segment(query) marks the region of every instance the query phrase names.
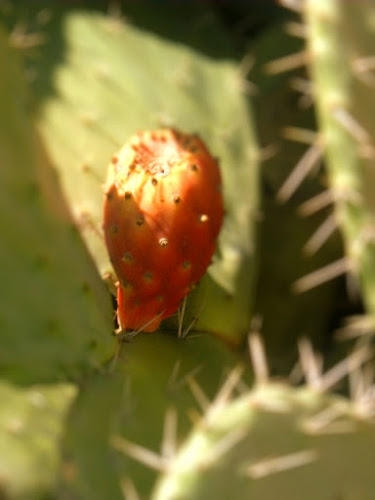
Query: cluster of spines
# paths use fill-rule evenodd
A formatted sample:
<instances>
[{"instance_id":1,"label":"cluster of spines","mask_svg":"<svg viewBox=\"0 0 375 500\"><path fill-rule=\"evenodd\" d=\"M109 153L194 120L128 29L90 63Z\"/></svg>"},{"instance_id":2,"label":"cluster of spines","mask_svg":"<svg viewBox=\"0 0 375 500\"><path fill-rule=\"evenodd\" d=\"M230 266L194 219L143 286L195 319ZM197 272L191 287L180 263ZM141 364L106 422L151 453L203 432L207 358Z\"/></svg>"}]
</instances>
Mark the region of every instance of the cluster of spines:
<instances>
[{"instance_id":1,"label":"cluster of spines","mask_svg":"<svg viewBox=\"0 0 375 500\"><path fill-rule=\"evenodd\" d=\"M336 0L323 1L303 0L283 0L281 4L302 16L303 24L292 23L288 25L288 33L303 38L306 42L305 49L295 54L269 63L266 68L271 74L306 66L312 80L299 80L297 90L315 106L318 122L318 132L294 127L285 128L285 136L294 141L305 143L309 146L305 153L279 190L278 199L283 202L287 201L310 174L325 160L327 168L329 188L304 203L300 210L301 215L308 216L332 206L332 210L306 243L304 250L310 255L318 251L333 234L339 229L344 238L346 255L297 280L294 285L296 292L303 292L344 274L359 278L364 301L372 318L375 310L375 281L370 263L373 259L373 206L370 186L375 182L369 166L374 156L374 146L371 136L373 120L370 113L372 99L371 92L374 82L372 76L373 64L368 52L372 50L369 44L373 30L368 22L374 10L370 1L353 4ZM369 99L366 105L364 95ZM349 33L342 37L345 30Z\"/></svg>"},{"instance_id":2,"label":"cluster of spines","mask_svg":"<svg viewBox=\"0 0 375 500\"><path fill-rule=\"evenodd\" d=\"M299 366L307 385L296 389L285 383L273 382L270 378L262 340L258 333L252 333L249 337L250 354L255 376L255 384L250 390L243 381L243 367L238 366L229 374L212 402L210 402L193 376L187 382L202 412L202 416L196 418L190 435L180 449L176 443L177 412L173 408L166 411L163 442L161 454L154 452L119 435L112 435L111 445L118 451L162 473L151 498L176 499L182 495L193 496L203 491L214 491L220 475L226 470L226 479L241 498L246 498L255 486L253 481L272 481L278 475L322 462L331 470L346 466L340 466L340 457L336 457L335 464L322 444L325 438L329 443L330 437L348 433L358 440L358 444L366 442L370 433L374 434L374 412L373 381L366 378L366 365L373 355L368 348L361 348L326 372L322 373L319 359L308 340L301 341ZM262 449L269 450L268 441L261 445L257 433L267 431L271 436L277 429L263 429L260 420L265 421L264 425L280 425L280 429L291 434L280 439L276 437L273 455L262 454ZM330 390L348 376L353 380L351 400L328 394ZM358 488L360 481L347 470L347 485ZM340 486L335 481L328 488L340 492ZM312 481L316 472L314 468L305 477ZM127 489L135 487L130 478L126 478ZM281 444L289 438L288 451ZM364 482L368 481L368 475L364 473ZM367 492L368 483L362 489ZM280 447L283 452L275 452Z\"/></svg>"}]
</instances>

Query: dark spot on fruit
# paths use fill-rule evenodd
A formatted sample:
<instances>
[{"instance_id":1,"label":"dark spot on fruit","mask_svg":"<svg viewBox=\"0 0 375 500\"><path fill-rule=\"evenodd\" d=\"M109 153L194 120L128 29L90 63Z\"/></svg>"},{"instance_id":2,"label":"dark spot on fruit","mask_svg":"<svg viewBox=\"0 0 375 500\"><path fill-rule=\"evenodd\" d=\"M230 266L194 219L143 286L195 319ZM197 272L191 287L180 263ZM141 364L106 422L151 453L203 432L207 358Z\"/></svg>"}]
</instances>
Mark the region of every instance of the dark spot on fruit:
<instances>
[{"instance_id":1,"label":"dark spot on fruit","mask_svg":"<svg viewBox=\"0 0 375 500\"><path fill-rule=\"evenodd\" d=\"M109 232L113 234L117 234L119 231L118 225L114 224L109 227Z\"/></svg>"},{"instance_id":2,"label":"dark spot on fruit","mask_svg":"<svg viewBox=\"0 0 375 500\"><path fill-rule=\"evenodd\" d=\"M87 282L83 282L81 288L82 286L82 291L87 294L90 290L90 287L88 283Z\"/></svg>"},{"instance_id":3,"label":"dark spot on fruit","mask_svg":"<svg viewBox=\"0 0 375 500\"><path fill-rule=\"evenodd\" d=\"M129 252L125 252L122 258L122 261L128 262L132 262L133 260L133 258L131 252L127 251Z\"/></svg>"},{"instance_id":4,"label":"dark spot on fruit","mask_svg":"<svg viewBox=\"0 0 375 500\"><path fill-rule=\"evenodd\" d=\"M134 163L133 163L129 165L129 170L134 170L136 168L136 164Z\"/></svg>"},{"instance_id":5,"label":"dark spot on fruit","mask_svg":"<svg viewBox=\"0 0 375 500\"><path fill-rule=\"evenodd\" d=\"M140 214L136 216L136 223L139 227L140 226L144 224L144 216Z\"/></svg>"},{"instance_id":6,"label":"dark spot on fruit","mask_svg":"<svg viewBox=\"0 0 375 500\"><path fill-rule=\"evenodd\" d=\"M192 171L197 172L198 170L198 168L196 164L192 164L190 167L190 168Z\"/></svg>"},{"instance_id":7,"label":"dark spot on fruit","mask_svg":"<svg viewBox=\"0 0 375 500\"><path fill-rule=\"evenodd\" d=\"M133 196L132 195L130 191L126 191L124 195L125 199L129 199Z\"/></svg>"},{"instance_id":8,"label":"dark spot on fruit","mask_svg":"<svg viewBox=\"0 0 375 500\"><path fill-rule=\"evenodd\" d=\"M168 241L167 238L163 238L159 239L159 245L162 247L166 247L168 245Z\"/></svg>"},{"instance_id":9,"label":"dark spot on fruit","mask_svg":"<svg viewBox=\"0 0 375 500\"><path fill-rule=\"evenodd\" d=\"M134 302L134 306L137 307L141 306L140 305L140 300L136 299Z\"/></svg>"},{"instance_id":10,"label":"dark spot on fruit","mask_svg":"<svg viewBox=\"0 0 375 500\"><path fill-rule=\"evenodd\" d=\"M181 199L179 195L173 195L173 202L177 204L178 203L182 200Z\"/></svg>"},{"instance_id":11,"label":"dark spot on fruit","mask_svg":"<svg viewBox=\"0 0 375 500\"><path fill-rule=\"evenodd\" d=\"M182 265L183 269L187 270L188 269L191 267L191 262L187 260L185 261L184 261Z\"/></svg>"},{"instance_id":12,"label":"dark spot on fruit","mask_svg":"<svg viewBox=\"0 0 375 500\"><path fill-rule=\"evenodd\" d=\"M190 146L189 151L194 154L198 152L199 150L199 148L194 146L192 147L191 148Z\"/></svg>"},{"instance_id":13,"label":"dark spot on fruit","mask_svg":"<svg viewBox=\"0 0 375 500\"><path fill-rule=\"evenodd\" d=\"M116 164L117 164L119 159L117 155L113 155L111 159L111 163L115 165Z\"/></svg>"},{"instance_id":14,"label":"dark spot on fruit","mask_svg":"<svg viewBox=\"0 0 375 500\"><path fill-rule=\"evenodd\" d=\"M112 200L114 198L114 194L113 190L110 190L110 191L106 193L106 196L107 200Z\"/></svg>"},{"instance_id":15,"label":"dark spot on fruit","mask_svg":"<svg viewBox=\"0 0 375 500\"><path fill-rule=\"evenodd\" d=\"M151 282L153 279L153 275L151 271L146 271L143 276L143 278L146 280L144 281Z\"/></svg>"},{"instance_id":16,"label":"dark spot on fruit","mask_svg":"<svg viewBox=\"0 0 375 500\"><path fill-rule=\"evenodd\" d=\"M157 301L159 302L163 302L164 300L164 299L163 295L158 295L156 298Z\"/></svg>"},{"instance_id":17,"label":"dark spot on fruit","mask_svg":"<svg viewBox=\"0 0 375 500\"><path fill-rule=\"evenodd\" d=\"M153 178L152 178L151 182L154 186L155 185L158 183L157 179Z\"/></svg>"},{"instance_id":18,"label":"dark spot on fruit","mask_svg":"<svg viewBox=\"0 0 375 500\"><path fill-rule=\"evenodd\" d=\"M127 280L123 279L122 278L121 283L122 288L126 289L130 289L131 288L131 284Z\"/></svg>"}]
</instances>

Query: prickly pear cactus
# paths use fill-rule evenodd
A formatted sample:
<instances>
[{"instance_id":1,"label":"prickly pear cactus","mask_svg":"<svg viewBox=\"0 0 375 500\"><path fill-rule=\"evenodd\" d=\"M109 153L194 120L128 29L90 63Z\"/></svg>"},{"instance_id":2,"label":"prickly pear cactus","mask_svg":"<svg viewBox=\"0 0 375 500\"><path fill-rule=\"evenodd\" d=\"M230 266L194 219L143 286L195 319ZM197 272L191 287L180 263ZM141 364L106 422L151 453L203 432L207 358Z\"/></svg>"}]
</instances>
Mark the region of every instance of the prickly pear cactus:
<instances>
[{"instance_id":1,"label":"prickly pear cactus","mask_svg":"<svg viewBox=\"0 0 375 500\"><path fill-rule=\"evenodd\" d=\"M64 465L62 469L62 481L65 491L79 498L120 498L120 484L125 488L128 483L134 484L142 498L148 498L158 472L150 463L143 464L127 453L127 448L124 443L135 443L141 449L157 450L163 446L163 428L167 434L172 431L178 443L186 436L191 424L191 418L199 409L190 387L196 377L206 397L212 398L218 386L225 378L234 365L242 361L241 357L230 352L220 340L204 335L192 335L183 340L173 335L148 334L135 337L132 342L123 346L112 366L109 373L98 374L85 381L70 414L63 443ZM248 373L244 379L250 382L251 378Z\"/></svg>"},{"instance_id":2,"label":"prickly pear cactus","mask_svg":"<svg viewBox=\"0 0 375 500\"><path fill-rule=\"evenodd\" d=\"M1 340L0 365L2 374L17 381L43 381L75 376L82 372L108 360L114 352L115 344L108 333L111 329L112 315L111 305L106 289L96 271L70 215L54 172L28 115L25 89L16 57L8 45L6 34L0 31L0 59L4 74L0 84L0 100L1 112L0 127L1 197L2 215L0 219L0 228L3 242L0 249L0 256L3 263L0 272L2 286L7 285L3 292L0 306Z\"/></svg>"},{"instance_id":3,"label":"prickly pear cactus","mask_svg":"<svg viewBox=\"0 0 375 500\"><path fill-rule=\"evenodd\" d=\"M375 5L372 1L354 2L328 1L304 1L304 15L307 25L309 60L309 67L313 81L319 124L319 141L327 161L327 169L332 197L335 203L335 215L345 240L346 252L346 269L358 277L366 307L373 323L375 311L375 265L374 226L375 222L374 199L374 186L375 180L374 167L375 149L373 140L375 100L374 95L373 54Z\"/></svg>"},{"instance_id":4,"label":"prickly pear cactus","mask_svg":"<svg viewBox=\"0 0 375 500\"><path fill-rule=\"evenodd\" d=\"M27 111L26 92L18 58L9 46L7 34L0 26L0 60L3 73L0 84L0 151L1 207L0 228L2 235L0 254L3 263L0 272L2 291L0 309L0 397L3 405L0 414L0 474L1 478L0 497L14 499L38 499L50 494L56 483L60 461L59 442L63 433L65 416L77 390L71 380L109 360L115 351L115 344L109 333L113 322L110 300L70 216L56 178Z\"/></svg>"},{"instance_id":5,"label":"prickly pear cactus","mask_svg":"<svg viewBox=\"0 0 375 500\"><path fill-rule=\"evenodd\" d=\"M64 431L64 424L69 407L72 402L77 391L74 385L69 383L41 384L36 384L29 387L22 387L2 379L0 383L0 394L3 405L0 418L0 438L1 442L0 463L0 470L1 480L0 493L2 498L19 499L39 499L48 496L55 486L61 465L59 444Z\"/></svg>"},{"instance_id":6,"label":"prickly pear cactus","mask_svg":"<svg viewBox=\"0 0 375 500\"><path fill-rule=\"evenodd\" d=\"M373 4L367 0L360 2L283 0L292 11L273 5L271 15L252 3L159 2L102 2L52 0L0 2L0 47L0 207L0 278L3 289L0 311L0 496L12 500L49 498L90 499L262 498L372 500L375 427L372 348L373 270L372 77ZM146 137L149 130L189 138L200 148L203 141L213 158L209 163L215 173L198 185L199 202L187 216L182 201L193 194L188 184L206 163L200 158L182 166L178 180L151 176L141 197L126 169L116 177L117 156L131 136ZM178 184L178 192L169 192L170 209L178 211L178 228L158 237L159 252L171 249L168 242L188 237L189 259L175 253L156 259L152 251L142 252L143 238L136 239L131 226L113 246L120 255L105 247L118 224L147 199L147 209L162 229L171 212L162 217L153 196L163 186L173 191ZM133 310L124 294L127 281L134 277L140 304L146 310L146 285L152 288L154 276L137 270L127 275L130 238L139 258L155 263L164 292L173 289L168 299L170 317L149 325L153 332L145 335L138 320L127 324ZM348 271L360 278L355 301L343 279L328 281ZM195 265L188 279L179 279L181 259ZM166 155L160 147L152 164L146 164L143 174L158 165ZM117 307L120 326L132 328L132 334L115 336ZM120 204L110 207L112 193L124 183ZM223 209L217 190L217 166L222 180ZM181 299L196 280L200 283L174 313ZM272 358L266 364L260 333ZM330 238L337 221L343 237ZM360 336L360 341L336 342L338 338ZM115 279L120 278L118 305L115 296ZM201 278L214 250L213 263ZM291 43L286 31L300 39ZM344 321L353 314L350 330ZM109 163L113 172L105 183Z\"/></svg>"},{"instance_id":7,"label":"prickly pear cactus","mask_svg":"<svg viewBox=\"0 0 375 500\"><path fill-rule=\"evenodd\" d=\"M259 246L261 254L259 261L259 273L261 277L257 283L254 311L262 320L262 330L267 348L269 362L274 372L288 374L291 366L297 358L297 340L301 335L308 336L320 348L328 344L327 325L332 321L332 302L336 300L341 284L336 280L332 280L305 293L295 293L294 284L298 279L339 259L342 254L341 242L337 234L319 248L310 248L309 243L316 231L329 215L327 209L307 216L303 210L305 201L319 195L326 183L323 175L311 175L296 191L288 193L287 201L280 198L281 189L294 166L299 163L307 146L303 143L291 140L288 136L294 129L306 134L315 127L314 111L301 105L301 96L293 89L292 82L301 80L304 74L300 67L292 71L270 74L270 52L276 61L282 60L289 55L303 50L304 41L287 36L285 32L285 21L282 19L262 32L254 42L253 47L255 61L251 76L252 81L258 90L253 99L259 142L266 152L266 159L261 169L263 219L259 236Z\"/></svg>"},{"instance_id":8,"label":"prickly pear cactus","mask_svg":"<svg viewBox=\"0 0 375 500\"><path fill-rule=\"evenodd\" d=\"M206 143L212 154L219 158L223 180L226 215L219 241L217 254L200 289L190 302L194 315L198 314L197 329L209 330L235 343L240 342L249 326L252 299L250 282L254 281L254 221L258 203L257 184L257 149L246 103L241 94L241 77L231 61L210 58L188 47L162 39L127 22L94 12L66 12L56 17L46 36L56 30L64 32L63 48L65 55L61 62L57 61L53 70L53 93L45 88L45 66L56 49L53 44L46 44L42 56L34 64L35 79L34 88L41 101L38 110L37 122L49 153L61 175L61 181L78 224L102 275L114 275L104 242L102 223L103 184L105 180L107 166L114 153L138 130L158 129L162 125L172 126L189 133L198 133ZM221 37L220 29L216 31L217 40ZM171 16L170 23L178 20Z\"/></svg>"},{"instance_id":9,"label":"prickly pear cactus","mask_svg":"<svg viewBox=\"0 0 375 500\"><path fill-rule=\"evenodd\" d=\"M355 417L350 404L346 400L326 396L305 388L295 389L279 384L267 384L256 388L247 394L230 401L224 389L206 410L177 455L172 457L152 497L156 500L168 500L184 498L205 499L219 491L220 498L253 499L286 498L296 500L302 497L309 500L339 498L358 498L368 500L372 498L373 473L371 464L375 456L374 446L368 444L375 440L375 423Z\"/></svg>"}]
</instances>

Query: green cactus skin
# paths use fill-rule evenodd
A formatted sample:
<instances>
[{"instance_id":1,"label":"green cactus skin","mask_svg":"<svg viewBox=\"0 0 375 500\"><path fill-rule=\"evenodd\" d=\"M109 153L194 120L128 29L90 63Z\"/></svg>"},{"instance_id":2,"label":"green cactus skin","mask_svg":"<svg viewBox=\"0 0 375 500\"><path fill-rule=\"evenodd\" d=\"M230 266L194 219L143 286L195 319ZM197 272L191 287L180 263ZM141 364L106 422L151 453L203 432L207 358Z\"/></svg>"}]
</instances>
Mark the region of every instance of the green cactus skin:
<instances>
[{"instance_id":1,"label":"green cactus skin","mask_svg":"<svg viewBox=\"0 0 375 500\"><path fill-rule=\"evenodd\" d=\"M181 340L171 335L156 333L136 337L129 343L123 345L117 359L109 373L98 373L81 384L80 392L70 414L63 441L62 489L68 497L97 499L110 498L114 500L120 499L119 484L130 478L143 498L149 498L151 488L155 481L157 472L135 461L117 449L112 442L114 437L138 443L147 448L158 449L162 438L164 422L168 408L176 408L178 415L177 428L179 441L186 436L191 426L190 417L199 410L188 384L189 378L195 378L208 398L212 398L215 392L230 370L242 360L228 350L221 340L206 334L195 334ZM244 379L250 381L250 373Z\"/></svg>"},{"instance_id":2,"label":"green cactus skin","mask_svg":"<svg viewBox=\"0 0 375 500\"><path fill-rule=\"evenodd\" d=\"M196 329L214 332L233 343L239 343L248 330L251 311L254 270L255 235L254 226L258 202L257 149L247 102L241 92L241 78L236 64L219 53L215 58L130 24L93 11L67 11L60 16L56 13L50 27L44 27L44 33L51 41L39 50L41 56L33 64L35 78L33 88L40 101L36 119L50 156L59 172L70 207L102 275L113 273L105 247L101 229L103 196L102 185L111 156L136 130L175 126L183 131L199 133L220 162L223 179L226 215L214 261L200 287L188 303L193 315L199 312ZM219 29L206 31L211 36L216 33L218 47L222 47L225 34ZM185 23L185 19L166 14L165 23ZM55 46L53 33L64 33L60 45ZM51 80L52 89L44 83ZM54 60L53 68L47 65Z\"/></svg>"},{"instance_id":3,"label":"green cactus skin","mask_svg":"<svg viewBox=\"0 0 375 500\"><path fill-rule=\"evenodd\" d=\"M0 61L3 73L0 83L0 203L1 210L0 225L2 240L0 247L0 279L3 290L0 306L0 372L3 377L28 383L57 380L78 376L81 372L108 360L115 350L115 342L111 337L112 323L112 306L105 288L88 254L71 218L60 190L57 177L50 165L27 113L28 103L19 65L15 53L10 48L6 34L0 30Z\"/></svg>"},{"instance_id":4,"label":"green cactus skin","mask_svg":"<svg viewBox=\"0 0 375 500\"><path fill-rule=\"evenodd\" d=\"M282 204L277 200L277 193L292 169L301 158L305 145L287 140L283 135L286 127L296 127L313 131L315 123L312 111L300 105L300 94L291 88L290 81L304 76L301 70L271 75L266 72L271 56L273 61L302 50L304 41L289 37L285 31L285 21L294 22L295 15L289 15L281 22L277 21L260 33L251 46L251 52L254 56L254 66L249 76L257 89L253 103L260 145L275 147L275 153L263 163L261 170L262 194L262 223L259 239L258 281L255 296L254 313L262 318L261 330L267 347L269 364L274 373L289 373L297 358L297 339L302 335L311 339L315 346L324 347L331 336L330 327L333 305L339 300L338 293L342 284L339 280L334 280L303 294L294 292L293 284L298 278L326 265L342 256L342 246L339 237L331 238L316 254L308 255L303 251L306 243L327 214L316 214L307 218L297 215L300 205L321 191L324 180L315 174L305 181L287 202Z\"/></svg>"},{"instance_id":5,"label":"green cactus skin","mask_svg":"<svg viewBox=\"0 0 375 500\"><path fill-rule=\"evenodd\" d=\"M364 302L373 323L375 318L375 259L374 230L375 214L374 191L375 182L374 159L375 151L373 137L375 126L375 108L373 66L368 66L374 49L374 26L375 6L372 1L344 2L337 0L306 0L303 4L304 18L307 26L309 59L309 67L314 88L321 143L324 148L330 185L335 202L335 212L337 221L344 237L348 261L347 266L359 279Z\"/></svg>"},{"instance_id":6,"label":"green cactus skin","mask_svg":"<svg viewBox=\"0 0 375 500\"><path fill-rule=\"evenodd\" d=\"M123 498L121 491L119 477L112 451L109 445L110 434L114 423L122 416L117 413L120 405L123 400L126 382L123 374L119 371L108 373L101 371L82 381L78 396L71 408L64 430L61 448L62 461L60 471L60 480L53 490L56 498L80 498L122 500Z\"/></svg>"},{"instance_id":7,"label":"green cactus skin","mask_svg":"<svg viewBox=\"0 0 375 500\"><path fill-rule=\"evenodd\" d=\"M375 458L375 426L373 421L357 418L349 401L338 397L323 395L306 388L294 389L281 384L267 383L230 402L224 398L212 403L170 464L151 497L154 500L175 500L190 498L197 500L211 498L227 498L263 500L280 499L301 500L331 500L335 498L369 500L373 499L373 462Z\"/></svg>"},{"instance_id":8,"label":"green cactus skin","mask_svg":"<svg viewBox=\"0 0 375 500\"><path fill-rule=\"evenodd\" d=\"M71 384L53 384L37 385L24 388L1 380L0 385L0 397L2 404L0 414L0 440L1 444L0 461L0 494L1 498L12 500L37 500L47 497L56 484L60 462L60 454L59 445L67 410L76 392L75 387Z\"/></svg>"}]
</instances>

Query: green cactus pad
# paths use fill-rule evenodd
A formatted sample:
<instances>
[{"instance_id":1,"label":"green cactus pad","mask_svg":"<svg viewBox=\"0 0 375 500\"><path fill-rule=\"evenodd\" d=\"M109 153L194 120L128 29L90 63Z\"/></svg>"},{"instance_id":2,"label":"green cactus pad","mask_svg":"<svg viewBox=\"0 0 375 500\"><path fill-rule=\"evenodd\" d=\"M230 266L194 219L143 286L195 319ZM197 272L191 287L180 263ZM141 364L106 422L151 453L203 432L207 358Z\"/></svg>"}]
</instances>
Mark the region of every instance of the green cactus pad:
<instances>
[{"instance_id":1,"label":"green cactus pad","mask_svg":"<svg viewBox=\"0 0 375 500\"><path fill-rule=\"evenodd\" d=\"M0 386L0 399L2 403L0 414L0 478L0 497L5 499L24 500L39 500L43 498L49 498L51 491L55 489L60 461L60 455L59 444L68 407L76 393L75 386L67 384L39 385L24 388L1 381Z\"/></svg>"},{"instance_id":2,"label":"green cactus pad","mask_svg":"<svg viewBox=\"0 0 375 500\"><path fill-rule=\"evenodd\" d=\"M121 416L117 412L123 400L125 379L122 372L110 373L99 372L82 382L78 396L71 410L67 423L62 441L62 462L60 470L60 481L58 493L63 498L77 498L97 500L107 498L113 500L122 500L119 477L112 451L109 445L110 436L113 426Z\"/></svg>"},{"instance_id":3,"label":"green cactus pad","mask_svg":"<svg viewBox=\"0 0 375 500\"><path fill-rule=\"evenodd\" d=\"M62 469L64 490L74 497L97 499L109 498L114 499L120 498L119 485L131 480L143 498L149 498L151 488L156 478L156 471L130 458L118 445L123 439L140 444L147 448L158 449L163 438L163 428L168 408L177 410L177 437L178 441L187 434L190 424L190 417L197 413L198 407L189 387L189 379L195 378L207 396L211 398L229 371L239 361L238 357L228 351L220 340L204 334L191 336L183 340L171 335L156 333L148 335L139 335L130 342L123 345L110 373L99 373L82 384L81 391L71 412L63 444L65 462ZM63 474L67 470L74 474Z\"/></svg>"},{"instance_id":4,"label":"green cactus pad","mask_svg":"<svg viewBox=\"0 0 375 500\"><path fill-rule=\"evenodd\" d=\"M259 239L258 282L255 297L255 311L262 319L262 334L265 340L270 367L276 373L289 373L297 359L297 339L303 335L311 339L315 346L325 346L331 334L329 330L332 319L332 305L336 302L342 283L336 279L305 293L296 293L292 284L300 278L342 257L342 245L339 237L329 239L319 251L311 255L304 251L305 244L327 216L327 210L309 217L301 217L298 212L302 203L316 195L324 188L324 175L311 175L287 202L281 203L276 194L304 153L307 145L285 139L284 134L288 126L313 131L316 125L312 110L301 106L301 95L291 88L292 79L303 78L304 72L300 69L273 75L267 72L269 63L302 50L304 41L290 37L285 31L285 22L278 21L271 25L267 30L263 30L252 46L255 62L251 77L258 90L254 100L254 108L260 143L265 147L273 146L275 152L265 162L261 170L263 219ZM291 15L286 18L291 23L296 17Z\"/></svg>"},{"instance_id":5,"label":"green cactus pad","mask_svg":"<svg viewBox=\"0 0 375 500\"><path fill-rule=\"evenodd\" d=\"M102 235L103 184L109 159L136 130L173 126L187 132L197 132L207 143L213 155L219 157L223 177L226 217L219 241L217 254L200 291L189 301L192 309L200 312L196 330L210 330L236 344L246 333L250 318L255 246L254 223L258 202L257 155L254 134L247 103L241 91L241 77L238 66L228 58L227 50L214 58L188 46L160 36L128 22L92 11L67 11L60 16L56 14L44 32L50 41L40 49L41 57L33 63L35 79L33 87L40 101L37 118L41 132L49 153L59 172L71 209L102 276L113 274ZM218 48L225 46L222 39L226 35L218 28L207 30L206 38L216 36ZM167 12L162 22L175 26L178 22L186 28L186 20ZM197 19L198 32L201 39L206 28ZM147 12L151 5L139 7ZM54 43L55 32L59 41Z\"/></svg>"},{"instance_id":6,"label":"green cactus pad","mask_svg":"<svg viewBox=\"0 0 375 500\"><path fill-rule=\"evenodd\" d=\"M338 397L321 395L305 388L295 389L279 384L266 384L230 402L226 400L216 401L197 425L170 464L152 496L153 500L175 500L184 498L205 499L210 498L225 499L229 498L263 500L285 499L292 500L330 500L335 498L369 500L373 499L373 465L375 457L375 422L355 417L351 403Z\"/></svg>"},{"instance_id":7,"label":"green cactus pad","mask_svg":"<svg viewBox=\"0 0 375 500\"><path fill-rule=\"evenodd\" d=\"M363 298L374 327L375 315L375 247L374 243L375 203L374 191L375 181L374 159L375 155L374 131L375 127L375 110L373 58L375 30L374 25L375 7L374 2L366 0L359 2L343 2L339 0L312 0L304 2L304 16L307 26L310 71L314 87L321 143L325 153L330 186L335 203L336 218L345 240L347 260L347 269L359 278Z\"/></svg>"},{"instance_id":8,"label":"green cactus pad","mask_svg":"<svg viewBox=\"0 0 375 500\"><path fill-rule=\"evenodd\" d=\"M76 376L83 369L94 366L108 359L114 351L114 341L111 337L112 323L112 307L106 290L71 218L60 190L57 175L51 167L27 113L28 105L16 55L10 48L6 34L0 30L0 60L3 75L0 82L0 205L1 209L0 226L1 239L0 252L0 279L2 290L0 309L0 373L10 379L28 382L50 380Z\"/></svg>"}]
</instances>

